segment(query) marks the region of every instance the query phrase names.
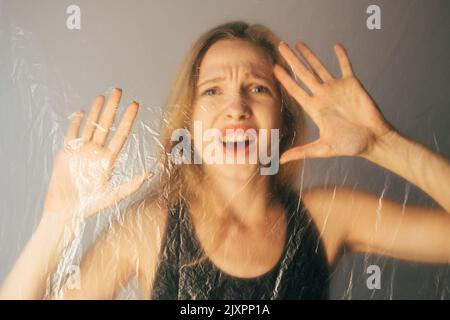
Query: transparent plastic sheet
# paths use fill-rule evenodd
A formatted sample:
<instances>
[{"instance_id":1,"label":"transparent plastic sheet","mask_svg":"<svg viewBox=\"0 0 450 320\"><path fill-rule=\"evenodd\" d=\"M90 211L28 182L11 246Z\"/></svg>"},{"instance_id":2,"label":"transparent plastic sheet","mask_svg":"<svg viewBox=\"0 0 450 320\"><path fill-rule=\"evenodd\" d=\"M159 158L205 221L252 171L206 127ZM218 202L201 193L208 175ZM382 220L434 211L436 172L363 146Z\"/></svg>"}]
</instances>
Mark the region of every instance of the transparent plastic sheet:
<instances>
[{"instance_id":1,"label":"transparent plastic sheet","mask_svg":"<svg viewBox=\"0 0 450 320\"><path fill-rule=\"evenodd\" d=\"M450 45L448 41L450 26L450 6L444 1L419 2L415 1L372 1L382 7L382 30L368 30L366 24L368 1L292 1L281 4L276 1L221 2L207 5L201 1L165 3L161 1L139 2L79 2L83 24L80 30L69 30L66 25L68 2L45 1L31 4L24 1L1 1L0 6L0 66L1 142L2 166L0 228L0 280L4 280L39 223L55 157L62 146L68 125L79 109L84 109L86 118L95 95L102 94L108 98L114 87L122 86L124 94L110 136L115 133L129 103L135 99L140 102L140 110L131 132L116 161L110 184L116 188L145 170L154 173L137 191L116 205L84 220L75 215L62 241L64 245L57 267L46 283L46 297L63 298L62 289L79 286L80 263L88 249L104 234L113 249L104 249L102 264L112 270L123 249L114 247L114 231L125 229L137 236L136 243L128 239L123 244L134 255L144 252L137 243L150 243L161 249L156 258L159 268L164 260L167 269L155 269L155 278L162 292L158 297L189 299L244 297L274 299L283 298L290 282L290 267L293 259L306 270L297 277L312 288L326 286L323 291L305 290L305 298L320 298L327 290L331 299L400 299L405 298L446 299L450 297L449 265L410 262L374 254L345 252L329 269L329 274L320 269L324 258L320 232L310 220L293 220L283 256L268 276L266 291L261 295L253 287L215 269L212 261L198 255L202 250L185 206L164 206L171 189L153 187L172 172L159 160L163 142L160 131L169 121L164 115L165 100L184 56L199 35L223 21L222 12L231 12L226 20L252 20L268 25L285 41L293 42L300 38L309 40L323 61L337 75L339 70L331 49L332 43L340 41L348 48L356 74L379 105L385 117L401 132L446 155L450 154L449 119ZM430 197L410 183L390 172L361 159L351 158L307 159L299 172L297 198L288 198L289 213L304 207L300 200L303 191L314 186L343 186L365 190L378 196L380 211L386 198L390 198L404 205L438 206ZM157 218L146 220L149 202L166 210L174 223L169 225L172 229L157 228L154 235L145 234ZM153 284L134 276L121 285L115 299L148 299L147 290L139 291L139 283ZM381 275L379 288L367 285L374 266L378 267ZM318 138L317 128L308 117L307 124L309 142ZM148 265L150 258L139 256L132 269L139 270ZM124 22L134 17L133 23L111 26L111 31L102 26L111 25L111 16ZM176 289L176 293L164 293L164 288Z\"/></svg>"}]
</instances>

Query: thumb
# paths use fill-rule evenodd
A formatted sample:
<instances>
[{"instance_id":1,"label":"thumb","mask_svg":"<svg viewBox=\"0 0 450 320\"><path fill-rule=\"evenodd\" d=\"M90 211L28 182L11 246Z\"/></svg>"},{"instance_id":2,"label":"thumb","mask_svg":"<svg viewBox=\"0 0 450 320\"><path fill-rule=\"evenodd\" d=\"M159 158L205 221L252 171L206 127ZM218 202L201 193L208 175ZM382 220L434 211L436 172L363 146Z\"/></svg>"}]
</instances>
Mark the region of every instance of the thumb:
<instances>
[{"instance_id":1,"label":"thumb","mask_svg":"<svg viewBox=\"0 0 450 320\"><path fill-rule=\"evenodd\" d=\"M302 146L292 148L283 153L280 158L280 164L283 164L292 161L298 160L302 160L308 158L322 158L331 156L330 147L328 144L321 140L317 140L313 142Z\"/></svg>"},{"instance_id":2,"label":"thumb","mask_svg":"<svg viewBox=\"0 0 450 320\"><path fill-rule=\"evenodd\" d=\"M110 204L119 202L139 189L143 182L154 174L150 172L145 171L133 177L130 181L124 183L107 194L107 198L105 202Z\"/></svg>"}]
</instances>

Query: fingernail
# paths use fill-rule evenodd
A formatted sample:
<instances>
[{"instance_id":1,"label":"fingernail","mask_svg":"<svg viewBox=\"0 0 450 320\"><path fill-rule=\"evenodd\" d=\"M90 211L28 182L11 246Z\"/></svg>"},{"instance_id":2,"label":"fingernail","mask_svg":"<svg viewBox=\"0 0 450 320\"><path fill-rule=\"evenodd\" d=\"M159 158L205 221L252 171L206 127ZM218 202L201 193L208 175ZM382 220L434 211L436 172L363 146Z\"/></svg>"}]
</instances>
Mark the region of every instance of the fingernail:
<instances>
[{"instance_id":1,"label":"fingernail","mask_svg":"<svg viewBox=\"0 0 450 320\"><path fill-rule=\"evenodd\" d=\"M286 45L286 42L282 41L280 41L278 45L278 47L283 46L281 45Z\"/></svg>"},{"instance_id":2,"label":"fingernail","mask_svg":"<svg viewBox=\"0 0 450 320\"><path fill-rule=\"evenodd\" d=\"M122 92L122 88L117 87L114 89L120 92Z\"/></svg>"}]
</instances>

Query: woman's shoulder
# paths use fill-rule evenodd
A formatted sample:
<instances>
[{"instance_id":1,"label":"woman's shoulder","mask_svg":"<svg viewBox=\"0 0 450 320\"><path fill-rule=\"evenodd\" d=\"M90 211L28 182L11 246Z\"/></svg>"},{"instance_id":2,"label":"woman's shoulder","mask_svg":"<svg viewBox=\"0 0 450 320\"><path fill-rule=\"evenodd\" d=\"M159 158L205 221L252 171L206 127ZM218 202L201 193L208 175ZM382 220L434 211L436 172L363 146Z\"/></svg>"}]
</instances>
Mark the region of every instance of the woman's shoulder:
<instances>
[{"instance_id":1,"label":"woman's shoulder","mask_svg":"<svg viewBox=\"0 0 450 320\"><path fill-rule=\"evenodd\" d=\"M327 254L327 259L331 265L342 248L343 243L346 235L347 226L350 221L347 208L352 200L353 193L351 189L339 186L329 186L325 187L317 187L302 191L301 198L304 206L319 232L321 239L324 244Z\"/></svg>"},{"instance_id":2,"label":"woman's shoulder","mask_svg":"<svg viewBox=\"0 0 450 320\"><path fill-rule=\"evenodd\" d=\"M164 228L167 221L168 213L168 208L158 197L146 197L136 201L126 208L126 212L124 214L124 224L128 230L132 232L134 236L141 240L157 232L159 232Z\"/></svg>"},{"instance_id":3,"label":"woman's shoulder","mask_svg":"<svg viewBox=\"0 0 450 320\"><path fill-rule=\"evenodd\" d=\"M134 269L137 270L137 278L142 297L148 298L153 279L158 263L159 253L161 249L168 219L168 208L159 198L153 197L146 197L135 202L127 208L124 217L123 230L128 234L129 244L129 250L132 250L135 262Z\"/></svg>"},{"instance_id":4,"label":"woman's shoulder","mask_svg":"<svg viewBox=\"0 0 450 320\"><path fill-rule=\"evenodd\" d=\"M351 207L360 206L370 194L362 190L345 186L336 186L332 185L330 186L321 186L312 188L305 190L301 193L301 199L313 219L320 221L332 219L339 220L343 223L351 218Z\"/></svg>"}]
</instances>

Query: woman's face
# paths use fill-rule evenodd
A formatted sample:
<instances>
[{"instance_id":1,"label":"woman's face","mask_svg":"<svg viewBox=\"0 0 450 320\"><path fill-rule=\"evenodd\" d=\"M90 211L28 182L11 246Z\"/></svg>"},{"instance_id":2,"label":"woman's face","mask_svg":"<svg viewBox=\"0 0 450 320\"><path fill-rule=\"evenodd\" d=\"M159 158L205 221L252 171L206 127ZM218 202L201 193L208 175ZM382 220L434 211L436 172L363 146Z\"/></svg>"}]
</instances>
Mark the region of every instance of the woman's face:
<instances>
[{"instance_id":1,"label":"woman's face","mask_svg":"<svg viewBox=\"0 0 450 320\"><path fill-rule=\"evenodd\" d=\"M221 40L210 47L201 62L196 90L196 96L192 118L193 122L191 132L197 152L201 152L202 162L207 172L211 172L215 175L230 177L236 179L248 179L259 166L261 156L260 149L264 149L271 155L271 129L280 129L281 117L281 105L275 80L272 70L273 65L262 49L248 42L241 40ZM211 161L211 155L214 155L214 159L219 161ZM254 160L250 155L256 156L258 160ZM200 127L202 134L198 134ZM245 161L239 160L243 157Z\"/></svg>"}]
</instances>

